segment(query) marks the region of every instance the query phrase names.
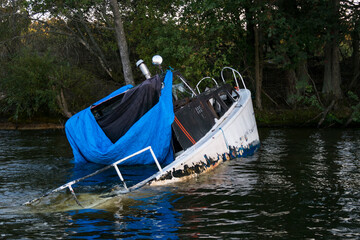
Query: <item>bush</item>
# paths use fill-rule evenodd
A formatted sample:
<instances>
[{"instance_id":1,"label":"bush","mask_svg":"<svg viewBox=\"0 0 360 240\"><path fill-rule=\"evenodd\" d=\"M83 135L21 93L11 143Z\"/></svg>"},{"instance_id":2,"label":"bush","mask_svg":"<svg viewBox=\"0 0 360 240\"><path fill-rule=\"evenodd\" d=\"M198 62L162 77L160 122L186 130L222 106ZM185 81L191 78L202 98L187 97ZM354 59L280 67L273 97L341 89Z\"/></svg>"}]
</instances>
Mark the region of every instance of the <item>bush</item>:
<instances>
[{"instance_id":1,"label":"bush","mask_svg":"<svg viewBox=\"0 0 360 240\"><path fill-rule=\"evenodd\" d=\"M60 62L49 54L40 55L29 50L23 50L16 55L12 59L1 66L2 76L0 80L1 91L0 92L0 110L4 115L8 116L14 121L30 119L35 116L46 117L52 116L57 118L64 113L59 104L58 98L61 92L64 94L69 111L73 113L83 109L112 91L119 87L115 83L97 79L95 75L77 66L73 66L66 62Z\"/></svg>"},{"instance_id":2,"label":"bush","mask_svg":"<svg viewBox=\"0 0 360 240\"><path fill-rule=\"evenodd\" d=\"M1 85L5 95L3 102L6 104L1 107L2 112L6 112L10 113L13 119L17 120L21 117L31 117L36 113L41 112L48 113L57 111L55 92L53 88L54 84L51 79L50 76L54 69L53 59L47 55L42 56L26 51L22 51L5 64L3 68L5 72L5 76L1 78Z\"/></svg>"}]
</instances>

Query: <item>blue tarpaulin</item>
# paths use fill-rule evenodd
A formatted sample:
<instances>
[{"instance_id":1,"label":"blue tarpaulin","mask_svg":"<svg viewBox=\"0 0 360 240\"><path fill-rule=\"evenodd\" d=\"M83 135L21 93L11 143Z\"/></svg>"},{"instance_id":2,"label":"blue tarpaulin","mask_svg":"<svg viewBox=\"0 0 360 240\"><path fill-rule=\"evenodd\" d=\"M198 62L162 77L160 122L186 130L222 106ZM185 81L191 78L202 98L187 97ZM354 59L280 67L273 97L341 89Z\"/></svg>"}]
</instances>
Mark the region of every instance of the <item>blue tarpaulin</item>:
<instances>
[{"instance_id":1,"label":"blue tarpaulin","mask_svg":"<svg viewBox=\"0 0 360 240\"><path fill-rule=\"evenodd\" d=\"M173 73L169 70L165 76L163 88L158 102L137 121L131 127L123 136L114 143L111 142L97 122L89 107L76 114L68 120L65 126L66 134L69 142L73 150L74 157L76 163L85 162L90 162L108 165L114 162L130 155L146 147L151 146L160 163L169 162L173 160L173 154L171 144L171 125L174 119L172 96L172 85ZM126 165L149 164L155 164L149 152L130 159L123 163ZM112 93L94 104L96 105L131 88L131 85L127 85Z\"/></svg>"}]
</instances>

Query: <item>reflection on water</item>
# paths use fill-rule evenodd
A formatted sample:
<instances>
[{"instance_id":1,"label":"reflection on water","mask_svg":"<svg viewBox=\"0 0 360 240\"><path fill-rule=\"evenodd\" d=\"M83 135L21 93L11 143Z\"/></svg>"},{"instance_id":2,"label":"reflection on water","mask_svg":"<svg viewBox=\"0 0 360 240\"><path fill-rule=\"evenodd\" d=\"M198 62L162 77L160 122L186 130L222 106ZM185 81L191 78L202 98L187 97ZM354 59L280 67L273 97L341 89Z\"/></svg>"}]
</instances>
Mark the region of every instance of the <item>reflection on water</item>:
<instances>
[{"instance_id":1,"label":"reflection on water","mask_svg":"<svg viewBox=\"0 0 360 240\"><path fill-rule=\"evenodd\" d=\"M0 239L41 239L70 238L83 239L136 239L233 238L260 239L272 237L286 239L303 238L328 239L360 239L360 129L345 130L331 129L322 130L304 129L260 129L261 147L254 156L225 163L210 173L188 181L161 187L146 187L130 194L109 199L102 198L100 194L105 188L93 188L90 183L91 192L80 188L79 200L93 206L84 209L76 205L70 194L65 191L46 199L35 207L25 207L21 204L63 184L83 172L77 170L73 164L71 150L62 131L0 131ZM110 172L103 179L118 181L115 173ZM107 189L115 184L103 181Z\"/></svg>"}]
</instances>

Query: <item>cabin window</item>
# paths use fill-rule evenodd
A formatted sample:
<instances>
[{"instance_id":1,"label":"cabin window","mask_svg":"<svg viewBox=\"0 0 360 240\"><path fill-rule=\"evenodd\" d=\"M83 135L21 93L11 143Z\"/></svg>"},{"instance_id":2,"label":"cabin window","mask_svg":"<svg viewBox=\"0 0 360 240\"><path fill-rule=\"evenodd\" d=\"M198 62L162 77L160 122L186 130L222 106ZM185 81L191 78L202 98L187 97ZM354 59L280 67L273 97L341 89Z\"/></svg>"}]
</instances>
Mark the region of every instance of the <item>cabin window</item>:
<instances>
[{"instance_id":1,"label":"cabin window","mask_svg":"<svg viewBox=\"0 0 360 240\"><path fill-rule=\"evenodd\" d=\"M227 92L223 91L219 93L219 96L220 98L225 104L228 108L233 104L235 100L227 93Z\"/></svg>"},{"instance_id":2,"label":"cabin window","mask_svg":"<svg viewBox=\"0 0 360 240\"><path fill-rule=\"evenodd\" d=\"M192 96L191 92L190 92L185 88L183 83L178 83L180 84L174 84L172 88L172 93L175 100L176 101L184 99Z\"/></svg>"},{"instance_id":3,"label":"cabin window","mask_svg":"<svg viewBox=\"0 0 360 240\"><path fill-rule=\"evenodd\" d=\"M222 107L218 101L214 98L210 98L207 103L208 103L209 108L215 118L220 119L218 118L222 116L221 112L222 114Z\"/></svg>"},{"instance_id":4,"label":"cabin window","mask_svg":"<svg viewBox=\"0 0 360 240\"><path fill-rule=\"evenodd\" d=\"M240 97L240 96L233 88L231 92L231 96L236 102Z\"/></svg>"}]
</instances>

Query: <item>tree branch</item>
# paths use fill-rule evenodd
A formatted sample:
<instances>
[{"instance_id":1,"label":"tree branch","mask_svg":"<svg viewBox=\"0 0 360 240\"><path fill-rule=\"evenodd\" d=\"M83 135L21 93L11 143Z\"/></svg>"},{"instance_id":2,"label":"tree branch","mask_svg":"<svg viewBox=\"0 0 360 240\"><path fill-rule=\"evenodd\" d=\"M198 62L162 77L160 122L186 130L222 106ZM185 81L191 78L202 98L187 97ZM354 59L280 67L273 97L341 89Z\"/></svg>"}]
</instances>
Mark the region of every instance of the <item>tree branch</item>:
<instances>
[{"instance_id":1,"label":"tree branch","mask_svg":"<svg viewBox=\"0 0 360 240\"><path fill-rule=\"evenodd\" d=\"M329 112L334 106L336 101L334 100L332 100L332 101L328 107L323 111L323 115L318 124L318 126L319 128L324 121L326 117Z\"/></svg>"}]
</instances>

